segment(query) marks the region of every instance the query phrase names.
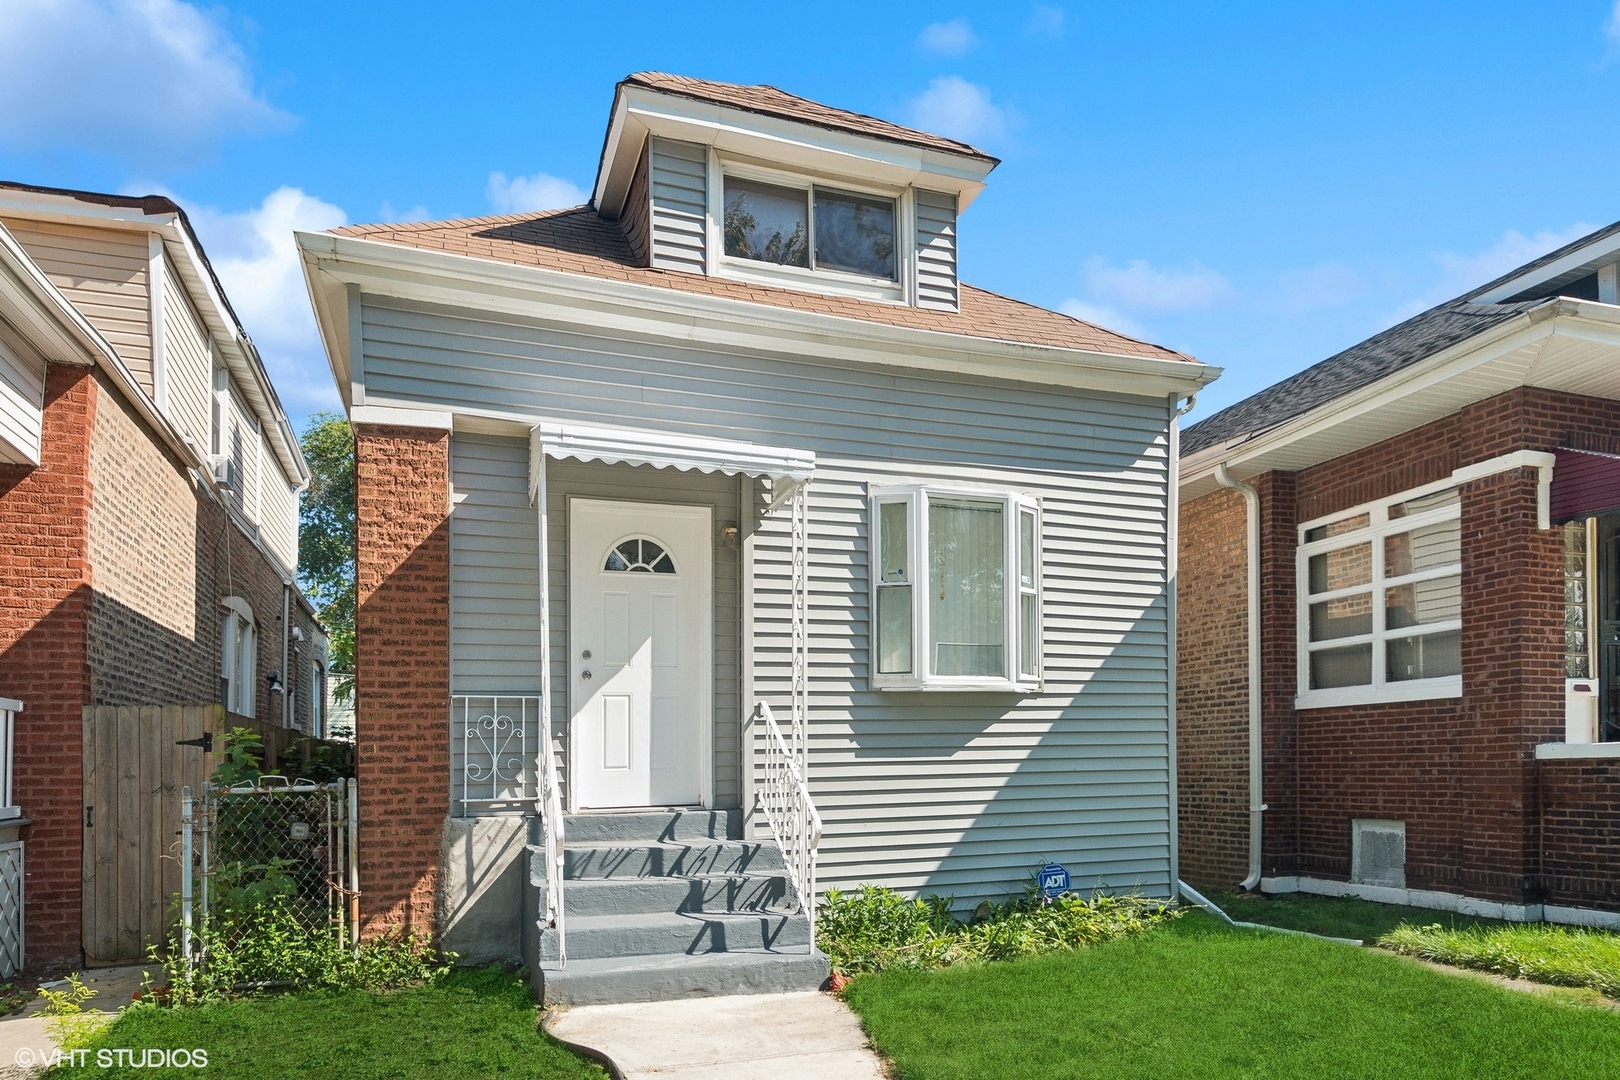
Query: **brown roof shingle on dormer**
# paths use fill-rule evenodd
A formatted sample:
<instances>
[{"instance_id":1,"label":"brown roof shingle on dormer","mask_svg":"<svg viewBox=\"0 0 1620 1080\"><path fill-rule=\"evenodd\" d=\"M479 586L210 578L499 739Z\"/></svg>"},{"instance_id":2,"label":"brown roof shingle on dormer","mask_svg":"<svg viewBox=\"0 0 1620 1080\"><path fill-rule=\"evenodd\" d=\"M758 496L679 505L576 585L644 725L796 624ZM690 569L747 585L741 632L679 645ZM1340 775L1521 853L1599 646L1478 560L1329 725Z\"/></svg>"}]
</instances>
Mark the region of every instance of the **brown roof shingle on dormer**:
<instances>
[{"instance_id":1,"label":"brown roof shingle on dormer","mask_svg":"<svg viewBox=\"0 0 1620 1080\"><path fill-rule=\"evenodd\" d=\"M965 143L894 124L871 116L834 108L791 94L769 85L740 85L657 72L639 72L627 76L620 85L636 86L765 115L948 153L963 155L998 164L998 159Z\"/></svg>"},{"instance_id":2,"label":"brown roof shingle on dormer","mask_svg":"<svg viewBox=\"0 0 1620 1080\"><path fill-rule=\"evenodd\" d=\"M1061 314L964 284L960 286L958 313L793 290L724 278L638 266L619 224L602 220L590 206L536 213L429 222L356 225L333 230L335 234L478 258L677 290L903 327L1027 344L1156 359L1191 360L1189 356Z\"/></svg>"}]
</instances>

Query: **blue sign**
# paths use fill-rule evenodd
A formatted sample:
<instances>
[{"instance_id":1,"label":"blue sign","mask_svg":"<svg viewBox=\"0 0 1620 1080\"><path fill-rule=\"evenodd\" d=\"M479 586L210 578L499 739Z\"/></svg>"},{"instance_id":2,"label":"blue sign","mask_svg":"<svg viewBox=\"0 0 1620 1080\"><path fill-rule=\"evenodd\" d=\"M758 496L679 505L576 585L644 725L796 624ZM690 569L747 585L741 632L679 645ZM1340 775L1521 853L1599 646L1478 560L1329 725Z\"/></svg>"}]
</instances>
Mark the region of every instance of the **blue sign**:
<instances>
[{"instance_id":1,"label":"blue sign","mask_svg":"<svg viewBox=\"0 0 1620 1080\"><path fill-rule=\"evenodd\" d=\"M1068 871L1060 864L1053 862L1044 866L1039 873L1039 883L1041 891L1046 898L1051 899L1069 890L1070 886L1070 876Z\"/></svg>"}]
</instances>

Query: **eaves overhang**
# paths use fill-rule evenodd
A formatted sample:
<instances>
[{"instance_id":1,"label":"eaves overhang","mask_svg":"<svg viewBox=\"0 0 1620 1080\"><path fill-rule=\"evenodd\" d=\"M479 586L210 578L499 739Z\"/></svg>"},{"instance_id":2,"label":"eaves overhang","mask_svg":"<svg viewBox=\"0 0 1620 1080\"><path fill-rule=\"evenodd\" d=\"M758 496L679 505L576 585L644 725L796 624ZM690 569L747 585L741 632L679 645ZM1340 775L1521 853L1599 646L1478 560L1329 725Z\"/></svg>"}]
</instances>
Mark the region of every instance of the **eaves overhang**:
<instances>
[{"instance_id":1,"label":"eaves overhang","mask_svg":"<svg viewBox=\"0 0 1620 1080\"><path fill-rule=\"evenodd\" d=\"M1215 469L1223 464L1231 476L1244 481L1271 471L1297 471L1363 449L1448 416L1473 403L1525 385L1620 400L1620 306L1556 297L1410 365L1271 428L1247 433L1183 456L1180 463L1179 493L1183 503L1218 489Z\"/></svg>"},{"instance_id":2,"label":"eaves overhang","mask_svg":"<svg viewBox=\"0 0 1620 1080\"><path fill-rule=\"evenodd\" d=\"M658 287L324 233L295 234L338 386L350 406L352 291L406 300L514 315L578 329L635 334L721 348L845 361L1155 398L1190 395L1217 378L1221 369L1190 360L1132 356L904 327Z\"/></svg>"},{"instance_id":3,"label":"eaves overhang","mask_svg":"<svg viewBox=\"0 0 1620 1080\"><path fill-rule=\"evenodd\" d=\"M787 119L622 82L617 89L590 203L607 219L616 220L621 210L646 138L657 136L708 146L724 152L785 168L794 168L903 187L913 185L956 195L960 214L985 187L985 179L998 162L995 158L943 151L851 132L836 131L804 121Z\"/></svg>"}]
</instances>

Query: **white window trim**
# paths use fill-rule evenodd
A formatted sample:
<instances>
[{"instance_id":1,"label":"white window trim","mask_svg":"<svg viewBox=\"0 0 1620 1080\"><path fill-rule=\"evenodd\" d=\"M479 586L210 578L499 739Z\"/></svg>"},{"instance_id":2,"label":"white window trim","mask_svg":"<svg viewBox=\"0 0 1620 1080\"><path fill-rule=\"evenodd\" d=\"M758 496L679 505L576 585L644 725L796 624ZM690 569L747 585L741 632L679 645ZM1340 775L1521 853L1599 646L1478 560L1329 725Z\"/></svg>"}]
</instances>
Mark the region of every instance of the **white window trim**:
<instances>
[{"instance_id":1,"label":"white window trim","mask_svg":"<svg viewBox=\"0 0 1620 1080\"><path fill-rule=\"evenodd\" d=\"M889 691L1038 693L1042 689L1044 674L1044 589L1043 510L1039 498L1004 489L917 483L870 487L869 492L869 681L873 689ZM935 498L1001 503L1004 517L1004 678L933 675L929 669L930 647L929 606L927 602L929 502ZM908 542L911 571L912 671L906 674L882 674L878 672L878 593L882 578L879 567L881 504L898 502L907 505ZM1035 520L1035 556L1034 591L1036 612L1035 675L1020 675L1020 597L1026 594L1019 581L1018 564L1021 553L1019 530L1022 512L1033 513Z\"/></svg>"},{"instance_id":2,"label":"white window trim","mask_svg":"<svg viewBox=\"0 0 1620 1080\"><path fill-rule=\"evenodd\" d=\"M1384 541L1387 537L1445 521L1461 520L1461 497L1451 505L1395 519L1388 518L1389 507L1460 486L1454 479L1427 485L1300 523L1296 553L1296 605L1297 709L1321 708L1455 698L1462 697L1462 675L1387 683L1385 649L1389 640L1462 630L1462 618L1391 631L1385 627L1384 593L1390 588L1431 579L1462 575L1461 559L1455 564L1391 578L1384 578ZM1309 688L1310 652L1368 643L1372 645L1372 684L1319 690ZM1311 649L1309 609L1312 603L1370 592L1372 632L1324 640ZM1371 574L1370 583L1313 595L1309 590L1309 560L1314 555L1364 543L1370 546ZM1309 543L1304 539L1311 528L1367 514L1367 527Z\"/></svg>"},{"instance_id":3,"label":"white window trim","mask_svg":"<svg viewBox=\"0 0 1620 1080\"><path fill-rule=\"evenodd\" d=\"M257 652L256 623L251 606L242 597L232 596L222 599L221 604L226 610L221 633L221 675L226 684L223 704L228 711L237 715L256 716ZM245 656L252 658L251 674L243 678L242 663ZM244 624L247 629L239 651L237 639L237 627ZM233 710L232 704L241 706Z\"/></svg>"},{"instance_id":4,"label":"white window trim","mask_svg":"<svg viewBox=\"0 0 1620 1080\"><path fill-rule=\"evenodd\" d=\"M709 170L713 180L709 194L711 274L762 284L906 305L913 293L914 207L912 189L872 185L819 174L786 172L736 160L712 153ZM727 256L724 251L724 184L729 176L807 192L807 224L812 263L814 259L814 199L809 197L814 186L895 200L895 279L882 278L828 269L798 268Z\"/></svg>"}]
</instances>

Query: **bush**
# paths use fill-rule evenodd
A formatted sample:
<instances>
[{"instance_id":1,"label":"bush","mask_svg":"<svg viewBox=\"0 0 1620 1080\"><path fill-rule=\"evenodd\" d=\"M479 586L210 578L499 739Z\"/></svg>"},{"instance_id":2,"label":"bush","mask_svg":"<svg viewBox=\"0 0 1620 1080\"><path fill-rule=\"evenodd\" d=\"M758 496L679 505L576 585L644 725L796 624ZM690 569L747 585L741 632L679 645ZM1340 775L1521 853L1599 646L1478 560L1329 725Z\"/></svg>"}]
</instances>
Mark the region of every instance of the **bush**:
<instances>
[{"instance_id":1,"label":"bush","mask_svg":"<svg viewBox=\"0 0 1620 1080\"><path fill-rule=\"evenodd\" d=\"M982 903L969 922L960 922L951 914L952 897L908 900L891 890L864 885L852 895L829 890L818 912L818 944L828 955L836 972L848 975L899 968L924 968L1013 959L1078 948L1138 933L1177 914L1163 901L1125 896L1063 894L1048 902L1035 889L999 904Z\"/></svg>"},{"instance_id":2,"label":"bush","mask_svg":"<svg viewBox=\"0 0 1620 1080\"><path fill-rule=\"evenodd\" d=\"M448 973L453 957L441 962L428 940L417 932L386 935L364 941L356 948L341 941L331 929L311 929L284 898L275 898L244 912L242 918L201 929L193 940L200 962L188 964L180 955L177 941L171 941L167 959L161 960L168 989L159 996L176 1005L200 1004L269 989L327 990L384 990L427 984Z\"/></svg>"},{"instance_id":3,"label":"bush","mask_svg":"<svg viewBox=\"0 0 1620 1080\"><path fill-rule=\"evenodd\" d=\"M1620 998L1620 935L1581 928L1535 924L1449 929L1437 923L1419 927L1404 924L1377 939L1378 946L1431 961L1556 985L1594 989L1607 996Z\"/></svg>"}]
</instances>

